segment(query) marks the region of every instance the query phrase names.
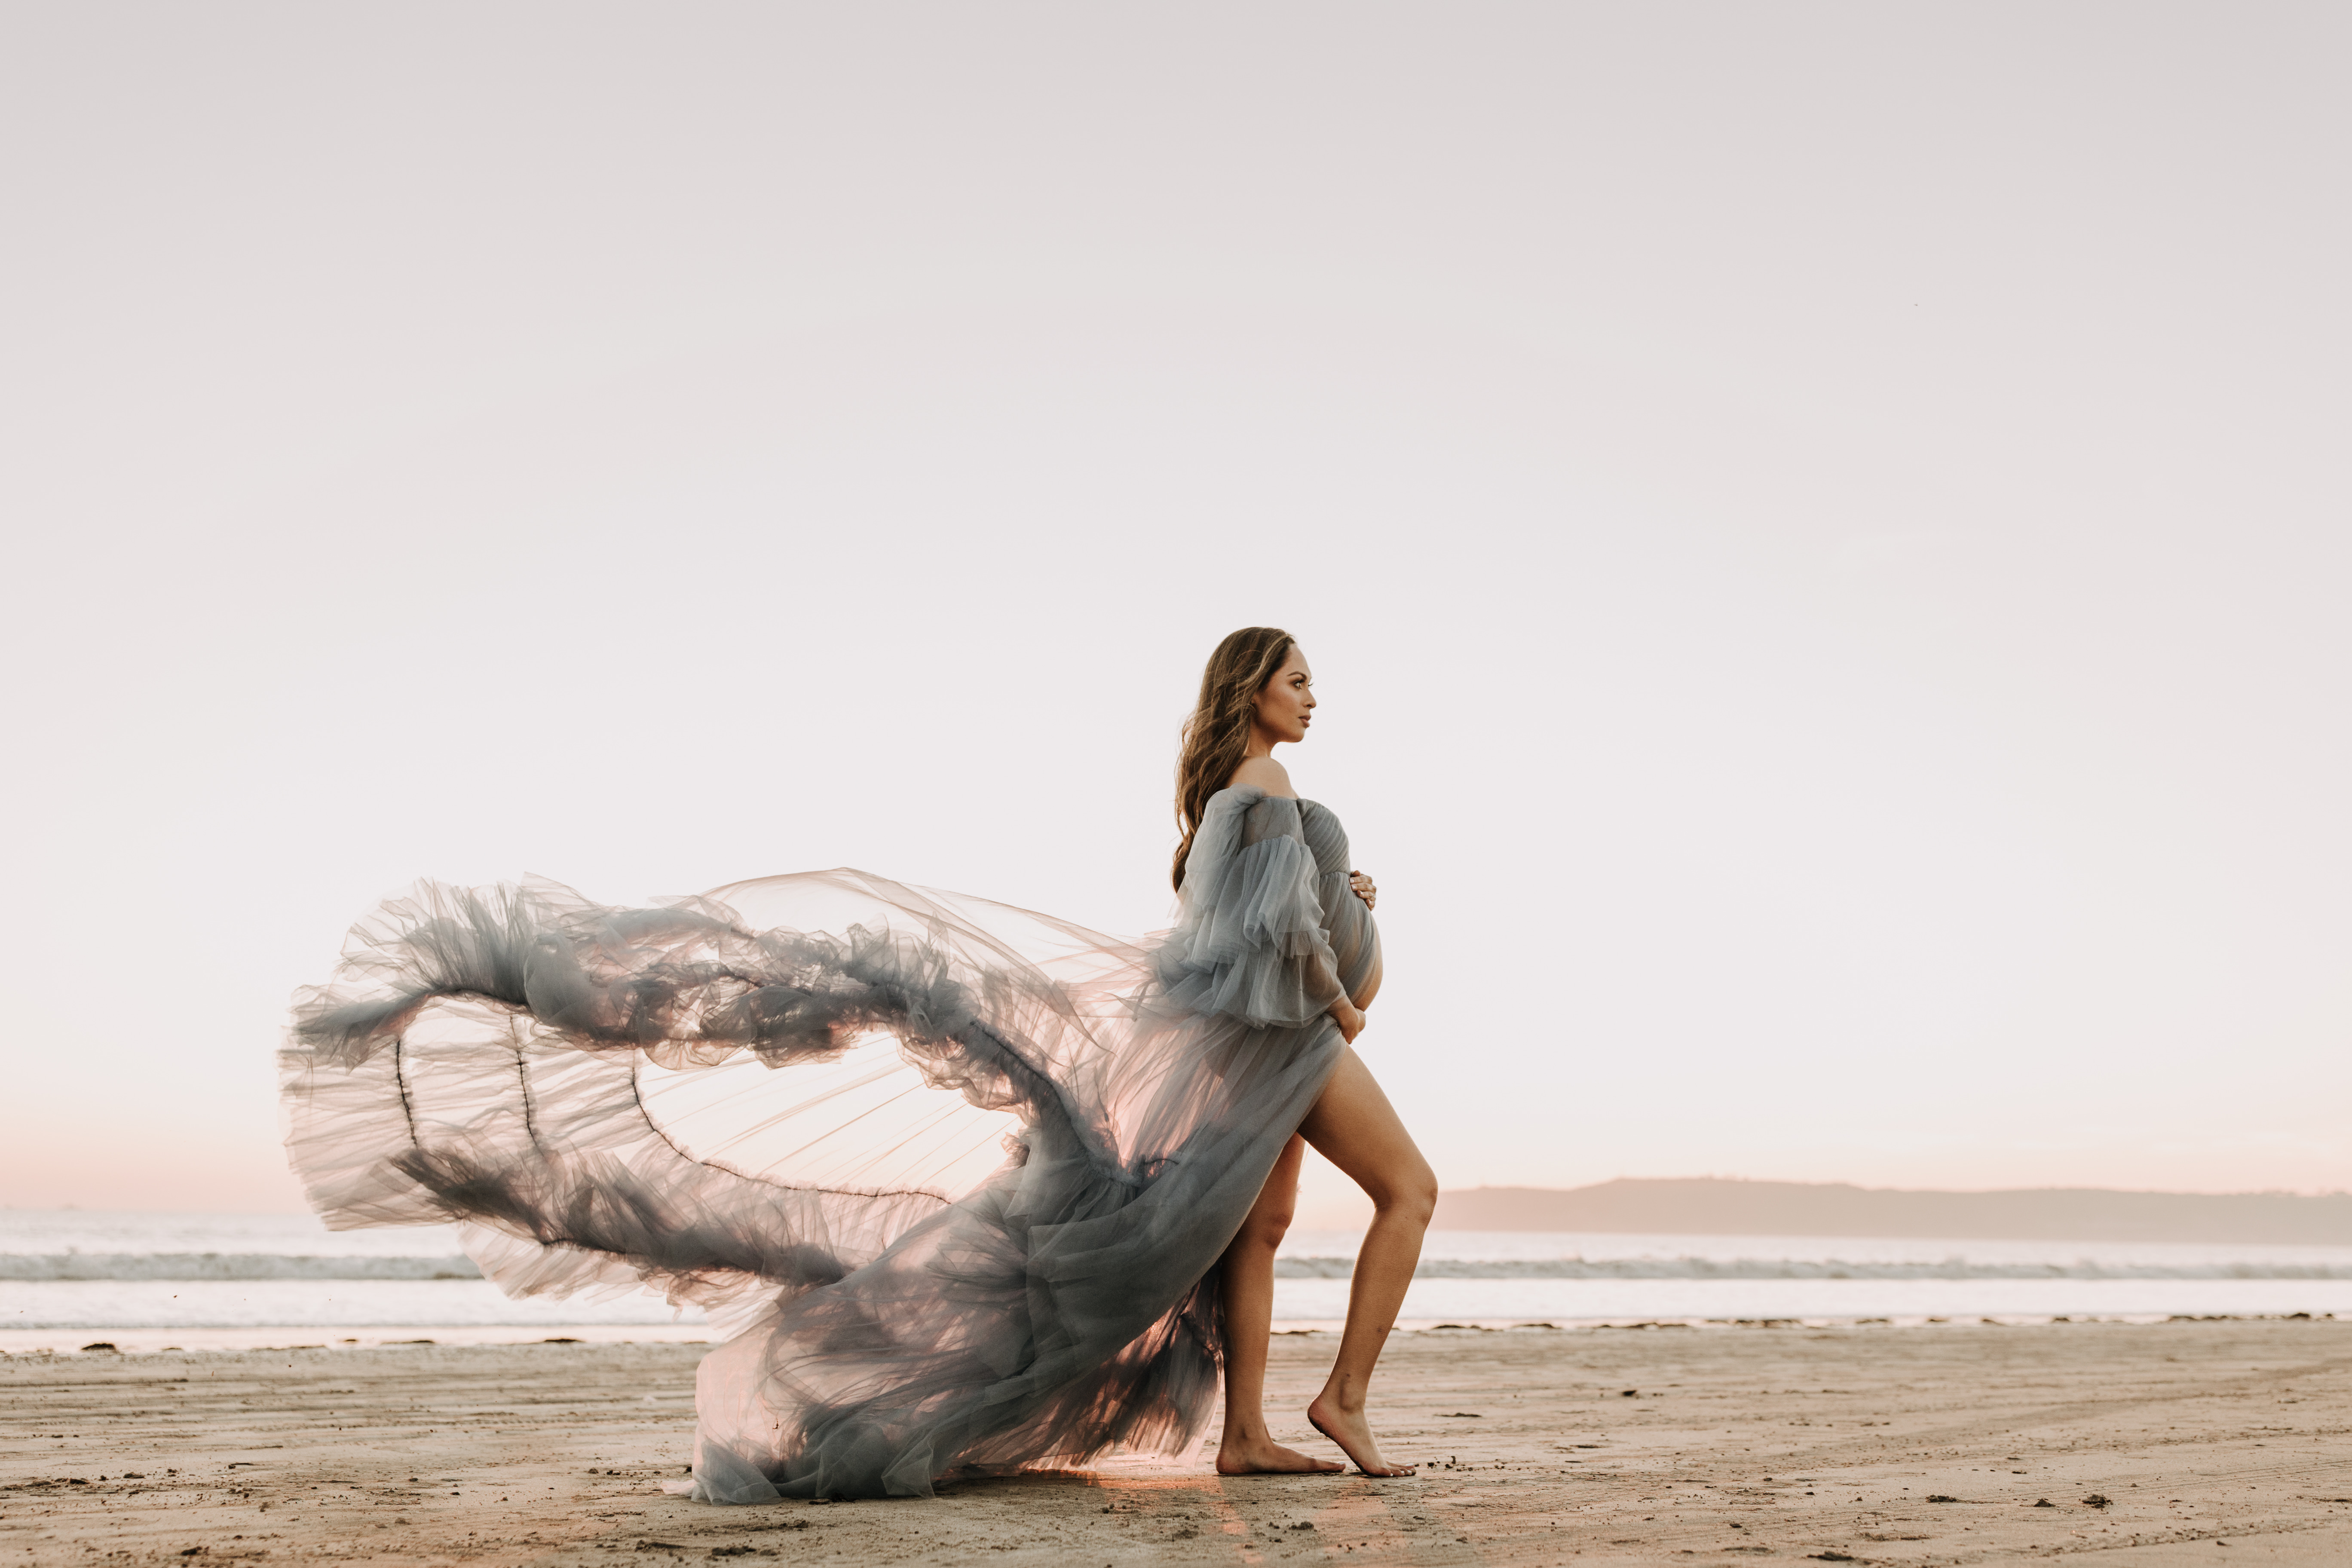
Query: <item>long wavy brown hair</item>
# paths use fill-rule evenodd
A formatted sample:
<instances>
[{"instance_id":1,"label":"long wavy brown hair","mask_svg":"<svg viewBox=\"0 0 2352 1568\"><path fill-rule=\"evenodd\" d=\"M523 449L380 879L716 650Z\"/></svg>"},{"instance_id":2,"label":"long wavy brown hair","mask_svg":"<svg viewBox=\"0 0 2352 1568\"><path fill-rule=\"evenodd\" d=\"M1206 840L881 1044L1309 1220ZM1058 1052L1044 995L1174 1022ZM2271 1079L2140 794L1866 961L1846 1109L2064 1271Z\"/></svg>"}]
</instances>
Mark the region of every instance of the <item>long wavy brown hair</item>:
<instances>
[{"instance_id":1,"label":"long wavy brown hair","mask_svg":"<svg viewBox=\"0 0 2352 1568\"><path fill-rule=\"evenodd\" d=\"M1213 651L1205 668L1196 707L1184 723L1176 773L1176 813L1182 837L1173 858L1172 882L1181 892L1189 852L1211 796L1226 786L1245 754L1255 712L1253 700L1282 668L1295 643L1289 633L1275 627L1244 627L1227 636Z\"/></svg>"}]
</instances>

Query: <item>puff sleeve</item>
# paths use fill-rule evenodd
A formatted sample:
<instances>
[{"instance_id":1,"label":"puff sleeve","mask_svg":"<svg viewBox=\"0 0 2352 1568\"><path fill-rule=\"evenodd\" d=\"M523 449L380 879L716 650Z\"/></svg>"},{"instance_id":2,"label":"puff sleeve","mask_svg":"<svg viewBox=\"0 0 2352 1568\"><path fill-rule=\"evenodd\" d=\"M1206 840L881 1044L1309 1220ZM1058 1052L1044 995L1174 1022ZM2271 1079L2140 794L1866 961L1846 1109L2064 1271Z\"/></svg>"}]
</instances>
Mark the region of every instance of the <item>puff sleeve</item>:
<instances>
[{"instance_id":1,"label":"puff sleeve","mask_svg":"<svg viewBox=\"0 0 2352 1568\"><path fill-rule=\"evenodd\" d=\"M1242 786L1213 795L1187 859L1179 922L1159 952L1157 968L1167 1003L1183 1011L1235 1017L1254 1026L1305 1026L1317 1020L1342 994L1318 888L1316 859L1306 843L1297 801Z\"/></svg>"}]
</instances>

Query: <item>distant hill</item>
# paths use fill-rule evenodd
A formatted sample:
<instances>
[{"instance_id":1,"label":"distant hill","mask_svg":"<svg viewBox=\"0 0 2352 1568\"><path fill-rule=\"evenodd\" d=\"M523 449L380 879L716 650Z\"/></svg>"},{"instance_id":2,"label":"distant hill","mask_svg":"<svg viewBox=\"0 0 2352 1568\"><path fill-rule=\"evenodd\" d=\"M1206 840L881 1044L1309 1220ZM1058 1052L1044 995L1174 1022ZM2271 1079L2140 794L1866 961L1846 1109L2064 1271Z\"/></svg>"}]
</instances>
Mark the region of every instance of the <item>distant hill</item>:
<instances>
[{"instance_id":1,"label":"distant hill","mask_svg":"<svg viewBox=\"0 0 2352 1568\"><path fill-rule=\"evenodd\" d=\"M1666 1180L1622 1179L1574 1189L1485 1187L1442 1193L1433 1224L1445 1229L1885 1237L2352 1245L2352 1193L2310 1196L2276 1193L2206 1194L2067 1188L1956 1192L1700 1178Z\"/></svg>"}]
</instances>

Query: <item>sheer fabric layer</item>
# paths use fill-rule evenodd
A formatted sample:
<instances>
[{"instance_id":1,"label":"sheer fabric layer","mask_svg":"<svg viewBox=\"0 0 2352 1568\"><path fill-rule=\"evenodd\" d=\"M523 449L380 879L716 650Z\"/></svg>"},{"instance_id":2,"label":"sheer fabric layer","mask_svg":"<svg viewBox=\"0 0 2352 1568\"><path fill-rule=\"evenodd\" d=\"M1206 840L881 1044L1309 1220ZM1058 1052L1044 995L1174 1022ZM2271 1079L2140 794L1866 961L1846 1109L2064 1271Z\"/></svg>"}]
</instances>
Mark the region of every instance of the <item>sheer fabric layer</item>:
<instances>
[{"instance_id":1,"label":"sheer fabric layer","mask_svg":"<svg viewBox=\"0 0 2352 1568\"><path fill-rule=\"evenodd\" d=\"M1213 1401L1221 1342L1213 1266L1337 1061L1341 1042L1323 1009L1378 947L1345 881L1346 838L1320 808L1234 789L1215 796L1196 843L1176 931L1131 943L1048 917L845 869L758 879L650 909L610 909L543 880L478 891L423 884L355 928L334 983L300 995L282 1065L289 1158L331 1226L459 1222L483 1271L512 1295L597 1295L646 1288L710 1309L720 1343L699 1372L695 1495L712 1501L926 1494L943 1475L1085 1462L1114 1448L1179 1453L1195 1442Z\"/></svg>"}]
</instances>

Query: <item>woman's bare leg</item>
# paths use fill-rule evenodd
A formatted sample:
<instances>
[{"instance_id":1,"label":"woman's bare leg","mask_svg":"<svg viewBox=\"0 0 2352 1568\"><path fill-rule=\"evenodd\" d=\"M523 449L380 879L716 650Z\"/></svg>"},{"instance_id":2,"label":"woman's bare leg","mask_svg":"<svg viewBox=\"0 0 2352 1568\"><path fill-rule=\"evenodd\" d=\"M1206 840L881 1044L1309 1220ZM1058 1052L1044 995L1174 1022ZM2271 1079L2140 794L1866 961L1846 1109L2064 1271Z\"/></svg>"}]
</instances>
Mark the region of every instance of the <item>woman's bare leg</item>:
<instances>
[{"instance_id":1,"label":"woman's bare leg","mask_svg":"<svg viewBox=\"0 0 2352 1568\"><path fill-rule=\"evenodd\" d=\"M1299 1129L1304 1139L1358 1184L1374 1202L1375 1215L1355 1265L1342 1342L1326 1386L1308 1407L1308 1420L1346 1452L1366 1474L1383 1477L1412 1474L1412 1468L1384 1463L1364 1413L1369 1381L1412 1279L1437 1194L1436 1178L1377 1082L1351 1047L1345 1047L1338 1068Z\"/></svg>"},{"instance_id":2,"label":"woman's bare leg","mask_svg":"<svg viewBox=\"0 0 2352 1568\"><path fill-rule=\"evenodd\" d=\"M1272 1442L1262 1409L1269 1345L1275 1256L1292 1217L1305 1146L1299 1136L1290 1138L1245 1221L1221 1260L1221 1291L1225 1335L1224 1356L1225 1405L1223 1434L1215 1467L1219 1474L1338 1472L1346 1468Z\"/></svg>"}]
</instances>

